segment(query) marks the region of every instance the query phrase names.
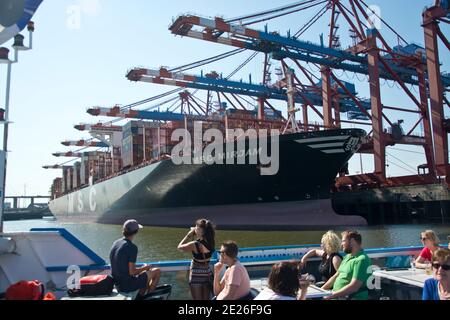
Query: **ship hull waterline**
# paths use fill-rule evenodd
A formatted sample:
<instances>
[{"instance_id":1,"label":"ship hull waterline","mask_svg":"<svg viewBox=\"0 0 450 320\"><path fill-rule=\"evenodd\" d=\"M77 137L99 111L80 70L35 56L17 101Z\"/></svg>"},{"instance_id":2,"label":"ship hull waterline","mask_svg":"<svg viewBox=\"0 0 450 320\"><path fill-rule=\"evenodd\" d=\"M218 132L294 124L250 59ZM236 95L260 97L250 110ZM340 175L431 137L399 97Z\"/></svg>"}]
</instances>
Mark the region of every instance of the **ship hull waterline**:
<instances>
[{"instance_id":1,"label":"ship hull waterline","mask_svg":"<svg viewBox=\"0 0 450 320\"><path fill-rule=\"evenodd\" d=\"M197 218L205 217L214 221L219 229L279 229L277 230L352 225L367 225L366 220L359 216L340 216L332 209L329 191L338 171L345 165L360 145L365 132L359 129L342 129L281 135L279 143L279 168L275 175L261 175L261 166L254 164L208 164L188 164L176 165L169 159L148 165L81 189L50 201L49 206L53 214L60 220L97 221L102 223L121 224L125 219L133 218L145 225L183 227L191 226ZM248 151L251 147L247 144Z\"/></svg>"}]
</instances>

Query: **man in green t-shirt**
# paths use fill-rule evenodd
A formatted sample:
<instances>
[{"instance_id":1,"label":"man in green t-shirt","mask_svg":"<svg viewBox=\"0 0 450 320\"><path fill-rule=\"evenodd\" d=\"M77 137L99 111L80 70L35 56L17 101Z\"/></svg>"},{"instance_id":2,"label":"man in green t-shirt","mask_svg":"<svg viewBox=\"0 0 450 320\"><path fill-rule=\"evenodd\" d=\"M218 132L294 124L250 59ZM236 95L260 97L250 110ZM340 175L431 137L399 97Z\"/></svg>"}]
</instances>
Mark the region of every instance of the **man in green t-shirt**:
<instances>
[{"instance_id":1,"label":"man in green t-shirt","mask_svg":"<svg viewBox=\"0 0 450 320\"><path fill-rule=\"evenodd\" d=\"M367 282L372 273L372 264L371 260L367 255L362 248L362 236L356 231L346 231L342 233L342 246L345 253L347 253L335 275L330 280L333 285L332 295L325 298L326 299L331 299L347 297L358 300L368 300L368 295Z\"/></svg>"}]
</instances>

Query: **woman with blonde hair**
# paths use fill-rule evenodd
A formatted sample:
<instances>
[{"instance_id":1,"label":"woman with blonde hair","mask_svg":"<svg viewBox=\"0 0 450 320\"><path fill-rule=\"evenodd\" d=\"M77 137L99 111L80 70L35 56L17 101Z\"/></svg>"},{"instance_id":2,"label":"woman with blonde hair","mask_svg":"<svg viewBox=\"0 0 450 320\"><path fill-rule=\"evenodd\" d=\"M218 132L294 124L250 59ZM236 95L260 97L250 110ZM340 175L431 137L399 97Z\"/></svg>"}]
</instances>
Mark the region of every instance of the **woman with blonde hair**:
<instances>
[{"instance_id":1,"label":"woman with blonde hair","mask_svg":"<svg viewBox=\"0 0 450 320\"><path fill-rule=\"evenodd\" d=\"M299 264L300 269L305 267L309 258L314 257L321 257L322 260L319 266L319 272L322 277L322 281L325 282L322 287L324 289L329 289L332 287L332 283L329 281L337 271L342 261L342 257L339 253L341 246L341 240L337 234L332 231L329 231L322 236L321 245L321 249L315 249L311 250L303 256Z\"/></svg>"},{"instance_id":2,"label":"woman with blonde hair","mask_svg":"<svg viewBox=\"0 0 450 320\"><path fill-rule=\"evenodd\" d=\"M439 239L435 232L431 230L427 230L422 232L420 238L424 246L424 248L416 259L415 264L416 268L420 268L425 269L430 266L432 261L433 253L439 249Z\"/></svg>"}]
</instances>

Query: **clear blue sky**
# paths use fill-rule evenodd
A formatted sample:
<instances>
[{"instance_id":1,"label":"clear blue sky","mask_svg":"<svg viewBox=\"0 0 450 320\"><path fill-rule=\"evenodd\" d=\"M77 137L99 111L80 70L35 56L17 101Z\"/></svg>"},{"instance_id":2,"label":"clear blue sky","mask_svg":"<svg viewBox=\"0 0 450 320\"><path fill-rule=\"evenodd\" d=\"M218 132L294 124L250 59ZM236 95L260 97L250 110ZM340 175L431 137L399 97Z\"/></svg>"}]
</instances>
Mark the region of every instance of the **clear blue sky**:
<instances>
[{"instance_id":1,"label":"clear blue sky","mask_svg":"<svg viewBox=\"0 0 450 320\"><path fill-rule=\"evenodd\" d=\"M10 130L7 187L7 195L22 194L25 187L27 194L47 194L52 180L61 172L41 169L41 165L58 163L62 160L51 156L52 152L70 150L60 144L61 140L88 137L88 133L81 133L73 129L73 125L80 122L93 123L100 119L87 115L85 109L92 106L110 106L135 102L172 89L162 86L129 82L125 77L127 69L138 66L154 67L165 66L174 67L229 51L231 47L171 35L167 29L173 18L182 13L194 13L207 16L235 17L291 3L294 0L274 1L241 0L213 1L198 0L194 1L94 0L44 0L35 17L34 50L20 54L20 63L13 66L10 119L14 122ZM366 2L380 6L383 18L391 23L407 41L422 44L421 12L426 5L431 5L435 0L412 1L408 0L374 0ZM296 14L269 22L269 29L285 34L289 28L294 34L318 9L314 9L306 14ZM244 54L214 65L204 67L205 71L214 70L228 74L251 53ZM412 106L411 102L397 91L384 86L383 91L384 102L395 106ZM302 39L318 42L320 33L327 33L328 16L305 34ZM262 73L262 57L258 58L234 78L247 78L248 73L252 73L255 81L260 81L257 75ZM414 168L423 161L423 157L412 153L389 152ZM0 97L3 102L6 73L6 68L0 65ZM355 80L360 95L368 98L367 83ZM441 59L448 72L450 59L448 51L441 46ZM82 10L79 28L73 28L74 8ZM390 164L389 175L395 175L412 173ZM364 172L372 171L373 165L369 157L364 157ZM359 156L351 162L351 172L359 171ZM350 80L353 76L336 71L343 80ZM341 25L343 31L346 36L348 25ZM406 168L406 165L396 160L387 158ZM450 34L448 27L443 27L444 33ZM262 30L262 24L254 27ZM391 33L386 34L392 40ZM393 120L400 118L393 115Z\"/></svg>"}]
</instances>

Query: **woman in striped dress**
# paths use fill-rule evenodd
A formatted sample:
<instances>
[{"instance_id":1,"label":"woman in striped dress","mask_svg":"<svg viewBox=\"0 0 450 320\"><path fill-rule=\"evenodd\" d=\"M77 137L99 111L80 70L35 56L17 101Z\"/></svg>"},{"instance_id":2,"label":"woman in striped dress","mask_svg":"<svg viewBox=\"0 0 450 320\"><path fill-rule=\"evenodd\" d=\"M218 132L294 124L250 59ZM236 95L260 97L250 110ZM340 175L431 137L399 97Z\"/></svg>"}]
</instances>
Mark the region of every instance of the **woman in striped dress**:
<instances>
[{"instance_id":1,"label":"woman in striped dress","mask_svg":"<svg viewBox=\"0 0 450 320\"><path fill-rule=\"evenodd\" d=\"M198 219L194 228L193 226L185 237L181 241L178 246L178 250L185 252L192 252L193 257L190 268L189 277L189 281L192 298L195 300L208 300L211 298L212 286L212 269L209 263L212 255L215 250L215 228L212 222L206 219Z\"/></svg>"}]
</instances>

